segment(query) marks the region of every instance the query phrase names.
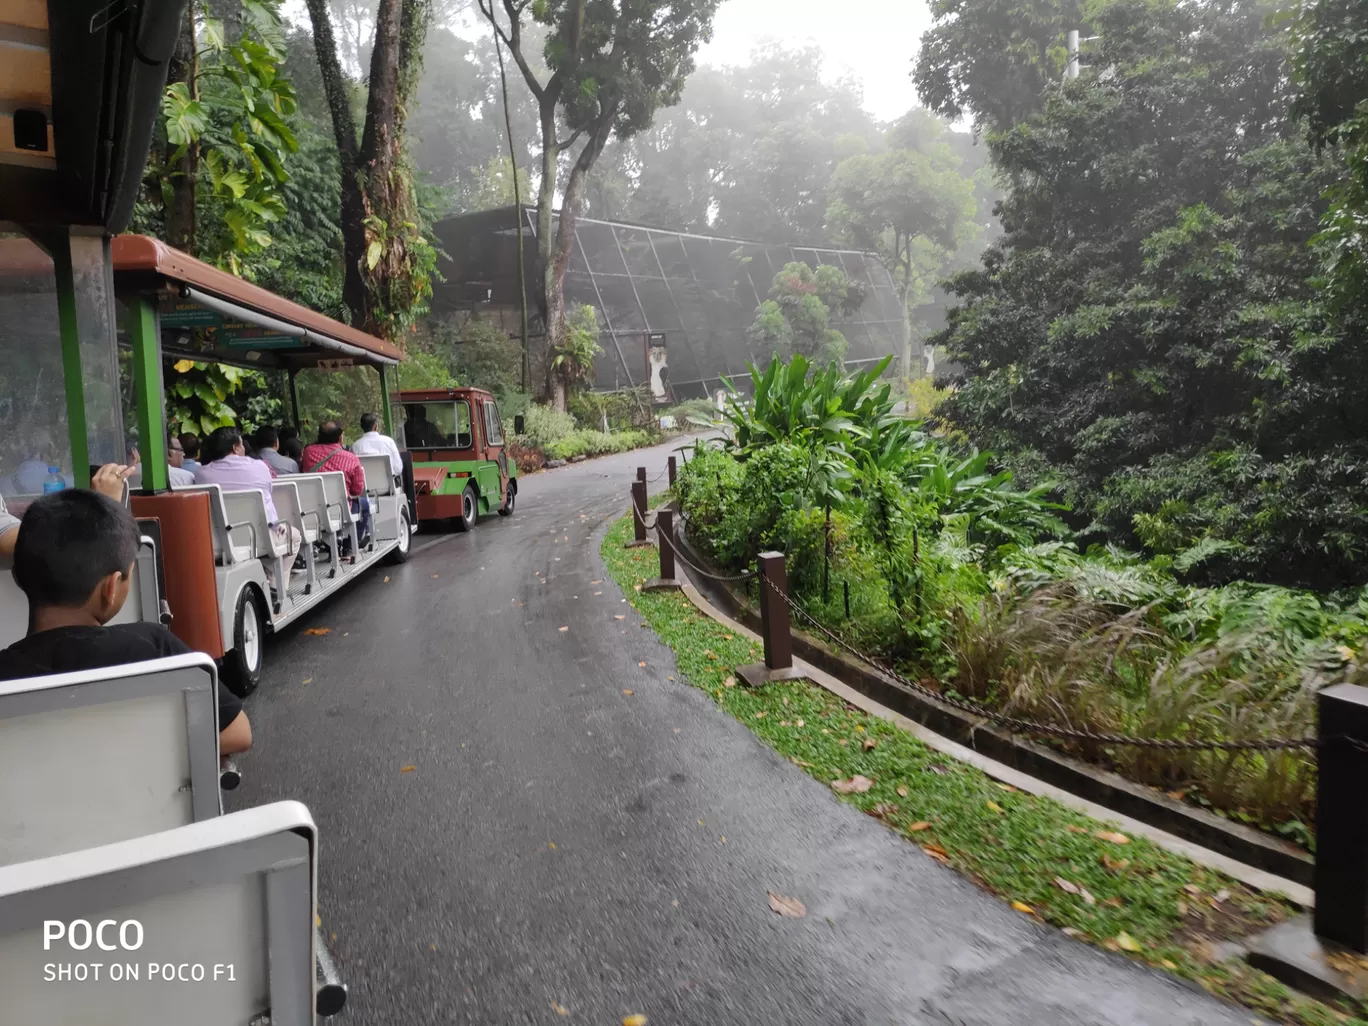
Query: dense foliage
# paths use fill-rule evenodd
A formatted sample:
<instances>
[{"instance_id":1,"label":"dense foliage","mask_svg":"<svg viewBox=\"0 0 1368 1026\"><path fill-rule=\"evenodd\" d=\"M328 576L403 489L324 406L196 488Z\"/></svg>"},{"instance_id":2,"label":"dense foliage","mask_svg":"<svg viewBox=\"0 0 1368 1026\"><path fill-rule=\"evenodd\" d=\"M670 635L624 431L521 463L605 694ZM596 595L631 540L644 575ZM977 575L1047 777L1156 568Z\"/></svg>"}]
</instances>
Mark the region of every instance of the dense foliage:
<instances>
[{"instance_id":1,"label":"dense foliage","mask_svg":"<svg viewBox=\"0 0 1368 1026\"><path fill-rule=\"evenodd\" d=\"M1368 500L1362 468L1368 456L1368 411L1357 393L1368 364L1362 324L1336 317L1327 305L1314 238L1326 209L1325 192L1345 174L1341 152L1308 146L1290 108L1295 97L1287 66L1289 31L1260 0L1176 4L1162 0L1110 0L1072 22L1053 4L1022 3L995 25L946 22L932 35L973 43L960 56L938 49L917 72L924 97L944 112L974 112L1008 192L1000 208L1005 235L985 254L982 268L957 275L950 285L960 302L941 341L963 365L963 385L940 413L1031 481L1058 482L1086 536L1167 555L1207 580L1255 579L1321 589L1355 588L1368 580ZM1064 25L1089 35L1081 78L1058 83Z\"/></svg>"},{"instance_id":2,"label":"dense foliage","mask_svg":"<svg viewBox=\"0 0 1368 1026\"><path fill-rule=\"evenodd\" d=\"M693 541L723 568L742 569L768 548L785 552L792 592L810 613L860 648L1012 714L1061 725L1172 738L1300 737L1313 733L1314 694L1322 685L1360 675L1356 652L1368 635L1368 591L1335 603L1305 591L1242 583L1216 588L1193 587L1178 575L1202 554L1146 559L1115 547L1089 546L1067 527L1046 483L1024 488L988 454L954 447L895 413L891 387L876 380L880 368L851 377L795 359L753 370L752 399L735 396L728 409L729 437L723 446L700 443L681 475L677 492ZM1187 753L1076 744L1071 749L1142 781L1191 793L1196 799L1305 841L1313 803L1314 764L1299 754Z\"/></svg>"}]
</instances>

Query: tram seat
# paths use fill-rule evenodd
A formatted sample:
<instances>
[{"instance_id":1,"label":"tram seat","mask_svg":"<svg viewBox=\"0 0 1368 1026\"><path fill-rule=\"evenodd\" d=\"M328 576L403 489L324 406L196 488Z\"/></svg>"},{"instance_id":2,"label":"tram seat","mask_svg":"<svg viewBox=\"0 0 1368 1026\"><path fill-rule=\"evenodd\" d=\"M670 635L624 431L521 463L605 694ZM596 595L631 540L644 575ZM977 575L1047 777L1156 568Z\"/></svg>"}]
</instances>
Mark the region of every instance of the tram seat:
<instances>
[{"instance_id":1,"label":"tram seat","mask_svg":"<svg viewBox=\"0 0 1368 1026\"><path fill-rule=\"evenodd\" d=\"M101 845L221 815L215 662L205 653L191 653L137 663L0 683L0 866Z\"/></svg>"},{"instance_id":2,"label":"tram seat","mask_svg":"<svg viewBox=\"0 0 1368 1026\"><path fill-rule=\"evenodd\" d=\"M365 476L366 492L369 499L372 515L380 514L380 504L378 498L396 495L396 486L388 455L364 455L359 457Z\"/></svg>"},{"instance_id":3,"label":"tram seat","mask_svg":"<svg viewBox=\"0 0 1368 1026\"><path fill-rule=\"evenodd\" d=\"M173 485L172 490L176 492L204 492L210 495L211 536L213 540L215 563L221 567L251 559L255 545L251 538L248 523L231 521L224 499L224 492L218 484L191 484L187 485Z\"/></svg>"},{"instance_id":4,"label":"tram seat","mask_svg":"<svg viewBox=\"0 0 1368 1026\"><path fill-rule=\"evenodd\" d=\"M273 482L272 493L273 501L281 521L291 526L300 533L302 540L300 551L305 563L306 576L305 593L310 594L317 583L316 568L313 550L314 543L320 540L323 516L317 508L306 509L302 504L298 482L291 477Z\"/></svg>"},{"instance_id":5,"label":"tram seat","mask_svg":"<svg viewBox=\"0 0 1368 1026\"><path fill-rule=\"evenodd\" d=\"M349 505L345 500L345 477L339 472L326 473L289 475L287 480L296 486L302 516L311 518L317 524L318 539L326 543L332 562L329 575L335 577L340 555L342 539L347 536L349 521ZM329 478L340 480L341 500L334 499L331 493L337 491L337 485L329 487Z\"/></svg>"},{"instance_id":6,"label":"tram seat","mask_svg":"<svg viewBox=\"0 0 1368 1026\"><path fill-rule=\"evenodd\" d=\"M135 565L128 598L120 612L110 623L115 624L143 621L161 622L161 603L157 588L155 544L151 538L143 535ZM14 581L11 572L0 570L0 649L22 639L28 630L28 599Z\"/></svg>"},{"instance_id":7,"label":"tram seat","mask_svg":"<svg viewBox=\"0 0 1368 1026\"><path fill-rule=\"evenodd\" d=\"M315 1021L315 920L317 900L317 832L307 808L287 800L147 835L0 868L0 987L8 1023L100 1023L109 1026L139 1026L146 1023L194 1023L198 1026L235 1026L268 1020L275 1026L311 1026ZM75 950L66 932L68 923L83 942L82 921L94 927L108 919L103 938L108 946L141 941L136 951ZM45 975L45 966L67 966L67 976ZM63 987L62 980L76 980L76 965L84 965L85 979ZM104 964L98 981L90 975L95 962ZM136 965L137 983L127 974Z\"/></svg>"},{"instance_id":8,"label":"tram seat","mask_svg":"<svg viewBox=\"0 0 1368 1026\"><path fill-rule=\"evenodd\" d=\"M359 516L351 511L350 500L347 491L345 476L341 471L320 473L330 510L340 511L340 519L338 529L342 538L350 540L352 553L358 551L356 523Z\"/></svg>"}]
</instances>

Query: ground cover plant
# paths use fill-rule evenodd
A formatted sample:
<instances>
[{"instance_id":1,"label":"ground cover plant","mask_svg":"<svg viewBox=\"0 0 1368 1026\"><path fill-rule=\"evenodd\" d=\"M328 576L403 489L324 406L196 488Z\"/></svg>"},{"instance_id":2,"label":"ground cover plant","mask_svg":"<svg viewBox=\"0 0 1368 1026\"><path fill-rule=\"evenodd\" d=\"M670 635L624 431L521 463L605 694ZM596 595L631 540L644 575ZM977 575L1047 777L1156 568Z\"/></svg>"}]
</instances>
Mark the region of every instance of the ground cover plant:
<instances>
[{"instance_id":1,"label":"ground cover plant","mask_svg":"<svg viewBox=\"0 0 1368 1026\"><path fill-rule=\"evenodd\" d=\"M1070 528L1048 482L1024 489L991 455L934 436L921 423L900 417L882 365L851 375L834 366L818 369L799 356L753 369L750 394L735 393L728 408L729 438L696 444L676 488L692 541L723 569L742 570L767 548L786 552L791 593L813 617L856 647L934 685L1014 716L1100 732L1201 741L1307 737L1315 734L1314 696L1324 685L1361 676L1358 654L1368 627L1368 599L1361 594L1331 596L1246 581L1208 588L1190 583L1192 571L1222 548L1214 541L1155 558L1083 542ZM1078 741L1063 747L1135 779L1310 845L1315 761L1302 751L1167 751Z\"/></svg>"},{"instance_id":2,"label":"ground cover plant","mask_svg":"<svg viewBox=\"0 0 1368 1026\"><path fill-rule=\"evenodd\" d=\"M640 585L660 572L656 550L623 547L633 534L630 516L611 525L600 549L607 569L647 627L673 649L680 674L801 770L828 785L844 800L919 846L930 857L961 872L1019 912L1058 926L1075 938L1119 952L1193 981L1216 995L1239 1002L1279 1022L1311 1026L1364 1023L1362 1007L1328 1005L1301 997L1245 963L1220 961L1216 945L1285 918L1295 909L1277 895L1261 894L1145 840L1076 813L1050 799L1025 794L937 752L897 726L854 707L808 681L789 681L754 690L736 682L735 667L761 658L757 644L700 612L678 592L642 592Z\"/></svg>"}]
</instances>

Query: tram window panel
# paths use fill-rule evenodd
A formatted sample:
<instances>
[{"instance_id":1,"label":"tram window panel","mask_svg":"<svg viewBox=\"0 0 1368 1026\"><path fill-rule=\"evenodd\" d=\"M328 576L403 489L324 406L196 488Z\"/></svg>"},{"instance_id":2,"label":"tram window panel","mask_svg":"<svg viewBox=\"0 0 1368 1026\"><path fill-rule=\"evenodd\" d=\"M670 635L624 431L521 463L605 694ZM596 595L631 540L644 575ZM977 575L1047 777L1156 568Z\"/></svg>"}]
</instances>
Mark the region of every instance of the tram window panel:
<instances>
[{"instance_id":1,"label":"tram window panel","mask_svg":"<svg viewBox=\"0 0 1368 1026\"><path fill-rule=\"evenodd\" d=\"M404 420L404 436L406 447L410 449L430 449L447 447L466 448L472 445L471 416L469 404L464 399L455 402L438 400L427 402L407 402L402 405Z\"/></svg>"},{"instance_id":2,"label":"tram window panel","mask_svg":"<svg viewBox=\"0 0 1368 1026\"><path fill-rule=\"evenodd\" d=\"M24 236L0 234L0 493L9 498L40 495L49 476L48 466L57 466L66 484L75 485L68 430L55 275L50 255Z\"/></svg>"},{"instance_id":3,"label":"tram window panel","mask_svg":"<svg viewBox=\"0 0 1368 1026\"><path fill-rule=\"evenodd\" d=\"M486 445L502 445L504 441L500 417L496 404L492 401L485 401L483 405L485 420L485 429Z\"/></svg>"}]
</instances>

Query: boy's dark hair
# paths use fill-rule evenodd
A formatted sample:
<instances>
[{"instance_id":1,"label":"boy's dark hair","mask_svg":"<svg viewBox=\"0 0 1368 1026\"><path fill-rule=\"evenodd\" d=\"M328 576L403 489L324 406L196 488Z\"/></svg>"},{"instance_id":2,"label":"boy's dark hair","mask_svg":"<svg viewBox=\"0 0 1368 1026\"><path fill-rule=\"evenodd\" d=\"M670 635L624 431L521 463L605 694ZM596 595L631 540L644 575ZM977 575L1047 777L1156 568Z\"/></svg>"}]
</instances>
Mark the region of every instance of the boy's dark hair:
<instances>
[{"instance_id":1,"label":"boy's dark hair","mask_svg":"<svg viewBox=\"0 0 1368 1026\"><path fill-rule=\"evenodd\" d=\"M32 609L55 606L76 607L84 604L101 580L114 572L126 573L137 558L141 532L128 510L99 493L82 489L69 489L43 496L32 503L23 516L14 552L13 573L17 585L25 592Z\"/></svg>"},{"instance_id":2,"label":"boy's dark hair","mask_svg":"<svg viewBox=\"0 0 1368 1026\"><path fill-rule=\"evenodd\" d=\"M298 439L300 434L298 428L292 425L282 425L278 430L279 437L282 443L295 439Z\"/></svg>"},{"instance_id":3,"label":"boy's dark hair","mask_svg":"<svg viewBox=\"0 0 1368 1026\"><path fill-rule=\"evenodd\" d=\"M275 446L279 443L279 435L276 429L268 425L263 425L258 428L254 435L253 441L257 449L271 448Z\"/></svg>"},{"instance_id":4,"label":"boy's dark hair","mask_svg":"<svg viewBox=\"0 0 1368 1026\"><path fill-rule=\"evenodd\" d=\"M185 456L192 459L197 458L200 451L200 440L198 436L192 433L187 432L179 435L179 440L184 451Z\"/></svg>"},{"instance_id":5,"label":"boy's dark hair","mask_svg":"<svg viewBox=\"0 0 1368 1026\"><path fill-rule=\"evenodd\" d=\"M329 420L321 423L318 432L318 444L334 444L341 442L343 431L341 426L336 420Z\"/></svg>"},{"instance_id":6,"label":"boy's dark hair","mask_svg":"<svg viewBox=\"0 0 1368 1026\"><path fill-rule=\"evenodd\" d=\"M226 426L215 429L203 442L203 463L207 464L231 454L235 446L242 443L243 439L239 429L232 426Z\"/></svg>"},{"instance_id":7,"label":"boy's dark hair","mask_svg":"<svg viewBox=\"0 0 1368 1026\"><path fill-rule=\"evenodd\" d=\"M298 462L302 457L304 447L302 442L296 435L295 437L281 440L280 452L289 458Z\"/></svg>"},{"instance_id":8,"label":"boy's dark hair","mask_svg":"<svg viewBox=\"0 0 1368 1026\"><path fill-rule=\"evenodd\" d=\"M360 426L364 434L376 430L380 418L374 413L368 412L362 414L360 418Z\"/></svg>"}]
</instances>

